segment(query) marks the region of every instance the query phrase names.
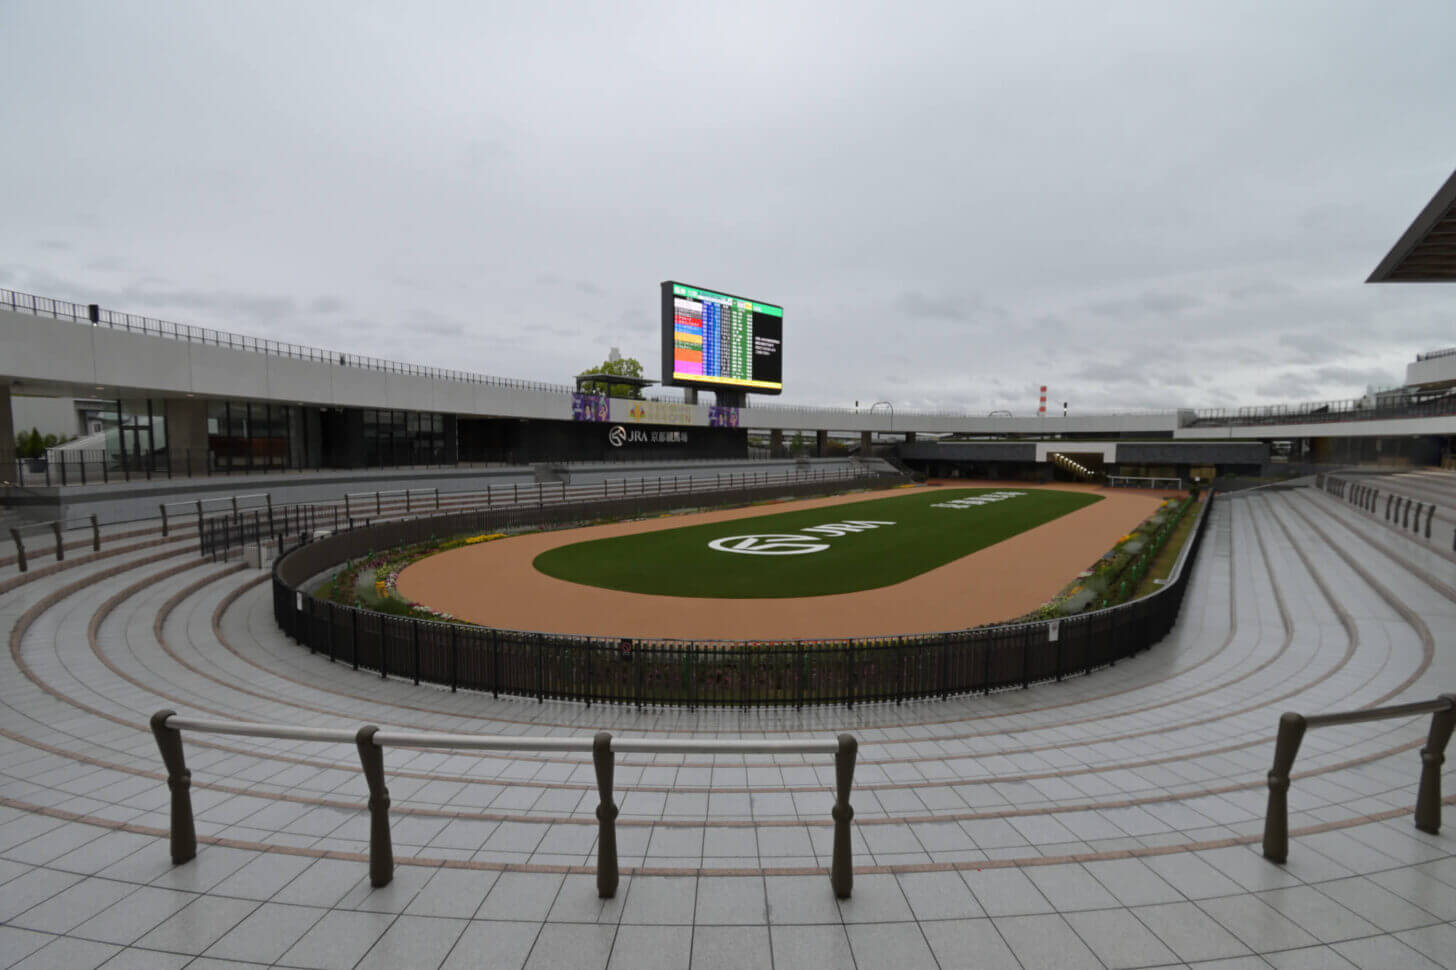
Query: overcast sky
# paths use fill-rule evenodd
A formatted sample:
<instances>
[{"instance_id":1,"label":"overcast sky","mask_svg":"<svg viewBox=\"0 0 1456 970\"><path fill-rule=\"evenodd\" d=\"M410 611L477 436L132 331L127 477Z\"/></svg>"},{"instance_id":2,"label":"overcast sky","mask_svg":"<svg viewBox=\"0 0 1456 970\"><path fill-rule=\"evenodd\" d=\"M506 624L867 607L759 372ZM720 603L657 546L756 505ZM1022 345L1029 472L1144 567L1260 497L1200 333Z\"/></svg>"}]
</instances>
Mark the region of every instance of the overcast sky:
<instances>
[{"instance_id":1,"label":"overcast sky","mask_svg":"<svg viewBox=\"0 0 1456 970\"><path fill-rule=\"evenodd\" d=\"M1077 409L1228 405L1360 395L1368 385L1398 384L1415 352L1456 344L1456 286L1362 283L1456 165L1456 3L1408 2L787 4L166 3L0 0L0 198L0 286L170 319L400 360L562 383L618 346L660 376L658 281L672 278L785 306L785 403L842 404L888 399L903 408L1034 411L1039 383Z\"/></svg>"}]
</instances>

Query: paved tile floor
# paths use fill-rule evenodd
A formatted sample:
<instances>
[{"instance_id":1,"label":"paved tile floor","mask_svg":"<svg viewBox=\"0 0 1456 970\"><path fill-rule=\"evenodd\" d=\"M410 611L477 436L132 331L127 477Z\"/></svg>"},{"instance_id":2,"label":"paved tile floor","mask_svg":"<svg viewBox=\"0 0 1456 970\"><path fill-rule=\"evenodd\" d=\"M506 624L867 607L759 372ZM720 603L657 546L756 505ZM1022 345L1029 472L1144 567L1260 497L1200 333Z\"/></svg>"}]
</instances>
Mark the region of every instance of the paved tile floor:
<instances>
[{"instance_id":1,"label":"paved tile floor","mask_svg":"<svg viewBox=\"0 0 1456 970\"><path fill-rule=\"evenodd\" d=\"M1290 863L1276 867L1258 854L1273 733L1280 712L1347 709L1456 691L1456 565L1313 489L1249 494L1216 503L1177 630L1158 647L1111 669L1026 691L914 704L784 711L640 711L455 694L354 671L298 648L275 629L264 575L195 560L189 543L146 545L34 575L0 595L0 623L11 635L0 691L0 966L39 967L1164 967L1415 967L1456 965L1456 861L1451 834L1424 835L1410 824L1425 717L1317 730L1306 736L1291 797ZM164 706L196 715L350 728L366 722L402 729L551 735L824 736L848 729L862 740L854 800L855 895L837 902L828 884L832 764L808 756L618 756L620 888L610 901L595 893L595 786L588 757L387 751L397 871L389 887L369 888L364 786L351 745L188 737L200 850L194 862L172 867L166 841L168 794L146 716ZM19 577L0 564L0 584Z\"/></svg>"}]
</instances>

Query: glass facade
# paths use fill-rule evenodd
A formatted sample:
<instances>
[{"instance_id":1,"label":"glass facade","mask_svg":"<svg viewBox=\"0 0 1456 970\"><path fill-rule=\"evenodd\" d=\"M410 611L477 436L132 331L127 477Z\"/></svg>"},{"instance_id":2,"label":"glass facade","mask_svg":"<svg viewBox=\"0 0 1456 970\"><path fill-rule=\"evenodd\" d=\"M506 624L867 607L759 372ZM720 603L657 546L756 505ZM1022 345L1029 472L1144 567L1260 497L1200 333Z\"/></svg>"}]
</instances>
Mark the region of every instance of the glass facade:
<instances>
[{"instance_id":1,"label":"glass facade","mask_svg":"<svg viewBox=\"0 0 1456 970\"><path fill-rule=\"evenodd\" d=\"M92 426L101 425L107 464L112 468L142 471L166 465L167 441L163 401L147 399L104 401L100 408L87 412Z\"/></svg>"},{"instance_id":2,"label":"glass facade","mask_svg":"<svg viewBox=\"0 0 1456 970\"><path fill-rule=\"evenodd\" d=\"M453 458L446 446L446 418L443 414L373 409L322 408L241 401L218 400L207 403L207 428L211 466L213 471L259 471L331 467L385 467L411 465L440 465Z\"/></svg>"},{"instance_id":3,"label":"glass facade","mask_svg":"<svg viewBox=\"0 0 1456 970\"><path fill-rule=\"evenodd\" d=\"M247 470L280 470L296 466L291 446L290 426L299 423L296 414L298 407L254 402L226 401L210 401L208 405L207 428L211 467L220 471Z\"/></svg>"},{"instance_id":4,"label":"glass facade","mask_svg":"<svg viewBox=\"0 0 1456 970\"><path fill-rule=\"evenodd\" d=\"M444 415L440 414L387 410L365 409L363 415L364 464L368 466L427 465L444 463L446 459Z\"/></svg>"}]
</instances>

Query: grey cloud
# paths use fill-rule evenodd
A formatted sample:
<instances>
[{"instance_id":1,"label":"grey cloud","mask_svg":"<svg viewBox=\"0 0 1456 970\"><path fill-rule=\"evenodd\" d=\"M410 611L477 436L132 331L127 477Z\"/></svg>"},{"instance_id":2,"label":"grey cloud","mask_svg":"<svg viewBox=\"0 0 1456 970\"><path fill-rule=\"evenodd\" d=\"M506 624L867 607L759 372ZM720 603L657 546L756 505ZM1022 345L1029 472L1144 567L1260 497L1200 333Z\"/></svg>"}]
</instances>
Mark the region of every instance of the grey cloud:
<instances>
[{"instance_id":1,"label":"grey cloud","mask_svg":"<svg viewBox=\"0 0 1456 970\"><path fill-rule=\"evenodd\" d=\"M642 309L627 307L619 314L611 330L612 334L653 334L657 333L661 325L656 312L646 312ZM652 311L658 311L659 307L653 306Z\"/></svg>"},{"instance_id":2,"label":"grey cloud","mask_svg":"<svg viewBox=\"0 0 1456 970\"><path fill-rule=\"evenodd\" d=\"M568 289L589 296L597 296L606 293L601 287L591 281L583 279L564 279L554 274L547 273L538 277L538 282L546 286Z\"/></svg>"},{"instance_id":3,"label":"grey cloud","mask_svg":"<svg viewBox=\"0 0 1456 970\"><path fill-rule=\"evenodd\" d=\"M1087 307L1094 314L1105 317L1120 317L1152 315L1175 315L1202 305L1205 301L1200 297L1185 293L1162 292L1150 290L1131 298L1100 301Z\"/></svg>"},{"instance_id":4,"label":"grey cloud","mask_svg":"<svg viewBox=\"0 0 1456 970\"><path fill-rule=\"evenodd\" d=\"M68 251L73 248L71 243L65 240L50 239L38 241L36 245L42 249L57 251Z\"/></svg>"},{"instance_id":5,"label":"grey cloud","mask_svg":"<svg viewBox=\"0 0 1456 970\"><path fill-rule=\"evenodd\" d=\"M466 327L460 322L429 311L416 311L414 318L402 328L408 333L450 338L457 338L464 335Z\"/></svg>"},{"instance_id":6,"label":"grey cloud","mask_svg":"<svg viewBox=\"0 0 1456 970\"><path fill-rule=\"evenodd\" d=\"M1314 20L1300 6L1262 5L1253 35L1247 9L1227 4L1111 23L1102 8L1056 0L1051 9L944 4L905 11L878 5L822 6L797 18L748 7L709 25L685 7L618 4L585 18L533 5L354 6L319 0L280 28L276 11L253 5L163 5L139 19L119 5L93 4L82 22L65 4L0 4L0 32L27 38L0 58L0 89L28 92L6 102L7 130L47 132L0 159L8 206L0 230L0 280L18 290L343 351L531 379L560 380L615 346L657 368L658 281L674 276L784 305L786 400L830 405L897 395L926 408L1027 411L1041 382L1079 408L1249 403L1357 393L1417 351L1451 345L1450 290L1361 283L1451 169L1449 143L1402 143L1391 131L1442 132L1456 80L1456 5L1389 5L1374 22L1366 4L1331 0ZM699 69L724 50L736 51L732 72ZM68 51L67 71L55 71L53 51Z\"/></svg>"},{"instance_id":7,"label":"grey cloud","mask_svg":"<svg viewBox=\"0 0 1456 970\"><path fill-rule=\"evenodd\" d=\"M978 295L930 295L916 290L907 290L896 296L893 306L897 312L916 319L939 320L968 323L987 318L999 319L1006 315L1005 309L990 304Z\"/></svg>"},{"instance_id":8,"label":"grey cloud","mask_svg":"<svg viewBox=\"0 0 1456 970\"><path fill-rule=\"evenodd\" d=\"M1382 368L1364 368L1341 366L1327 366L1315 369L1311 375L1314 379L1322 382L1336 384L1369 386L1381 388L1397 385L1401 382L1393 373Z\"/></svg>"},{"instance_id":9,"label":"grey cloud","mask_svg":"<svg viewBox=\"0 0 1456 970\"><path fill-rule=\"evenodd\" d=\"M1277 341L1280 345L1294 351L1299 355L1296 359L1307 362L1317 362L1339 357L1349 356L1353 353L1348 347L1332 339L1327 334L1317 333L1292 333L1280 335Z\"/></svg>"},{"instance_id":10,"label":"grey cloud","mask_svg":"<svg viewBox=\"0 0 1456 970\"><path fill-rule=\"evenodd\" d=\"M1317 396L1319 390L1315 384L1301 379L1287 377L1279 380L1266 382L1255 386L1254 391L1264 397L1280 401L1287 400L1311 399Z\"/></svg>"},{"instance_id":11,"label":"grey cloud","mask_svg":"<svg viewBox=\"0 0 1456 970\"><path fill-rule=\"evenodd\" d=\"M333 346L338 346L337 336L343 329L351 334L372 334L388 328L380 321L359 317L349 317L325 324L302 319L296 324L294 332L314 343L328 343L332 341ZM353 352L367 352L362 349L356 350L352 348L338 347L338 349Z\"/></svg>"},{"instance_id":12,"label":"grey cloud","mask_svg":"<svg viewBox=\"0 0 1456 970\"><path fill-rule=\"evenodd\" d=\"M286 296L273 296L244 292L206 291L189 289L158 289L146 286L128 286L121 290L119 303L172 312L181 311L203 315L211 321L207 325L222 329L230 329L229 319L241 319L251 323L262 321L278 321L292 316L296 309L294 298Z\"/></svg>"},{"instance_id":13,"label":"grey cloud","mask_svg":"<svg viewBox=\"0 0 1456 970\"><path fill-rule=\"evenodd\" d=\"M1090 381L1102 384L1118 384L1139 382L1140 378L1135 374L1128 371L1123 365L1114 363L1089 363L1074 371L1069 376L1074 380Z\"/></svg>"},{"instance_id":14,"label":"grey cloud","mask_svg":"<svg viewBox=\"0 0 1456 970\"><path fill-rule=\"evenodd\" d=\"M958 320L966 319L966 313L963 305L954 299L940 298L932 298L917 292L905 292L900 295L895 304L896 309L905 314L913 317Z\"/></svg>"},{"instance_id":15,"label":"grey cloud","mask_svg":"<svg viewBox=\"0 0 1456 970\"><path fill-rule=\"evenodd\" d=\"M1297 292L1294 286L1286 282L1274 279L1257 279L1232 287L1228 292L1229 297L1237 301L1247 301L1272 298L1287 297Z\"/></svg>"}]
</instances>

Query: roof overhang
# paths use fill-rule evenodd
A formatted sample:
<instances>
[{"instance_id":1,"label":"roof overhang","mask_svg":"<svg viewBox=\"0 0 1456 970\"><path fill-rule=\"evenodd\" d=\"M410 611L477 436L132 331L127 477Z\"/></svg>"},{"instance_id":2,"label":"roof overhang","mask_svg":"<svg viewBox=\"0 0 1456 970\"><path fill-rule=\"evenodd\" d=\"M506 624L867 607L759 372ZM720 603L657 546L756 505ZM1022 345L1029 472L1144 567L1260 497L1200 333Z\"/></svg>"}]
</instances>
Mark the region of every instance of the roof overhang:
<instances>
[{"instance_id":1,"label":"roof overhang","mask_svg":"<svg viewBox=\"0 0 1456 970\"><path fill-rule=\"evenodd\" d=\"M577 389L580 390L583 385L587 383L615 384L628 385L641 389L656 384L656 380L611 374L602 372L579 374L575 379Z\"/></svg>"},{"instance_id":2,"label":"roof overhang","mask_svg":"<svg viewBox=\"0 0 1456 970\"><path fill-rule=\"evenodd\" d=\"M1456 282L1456 172L1453 172L1369 277L1367 282Z\"/></svg>"}]
</instances>

